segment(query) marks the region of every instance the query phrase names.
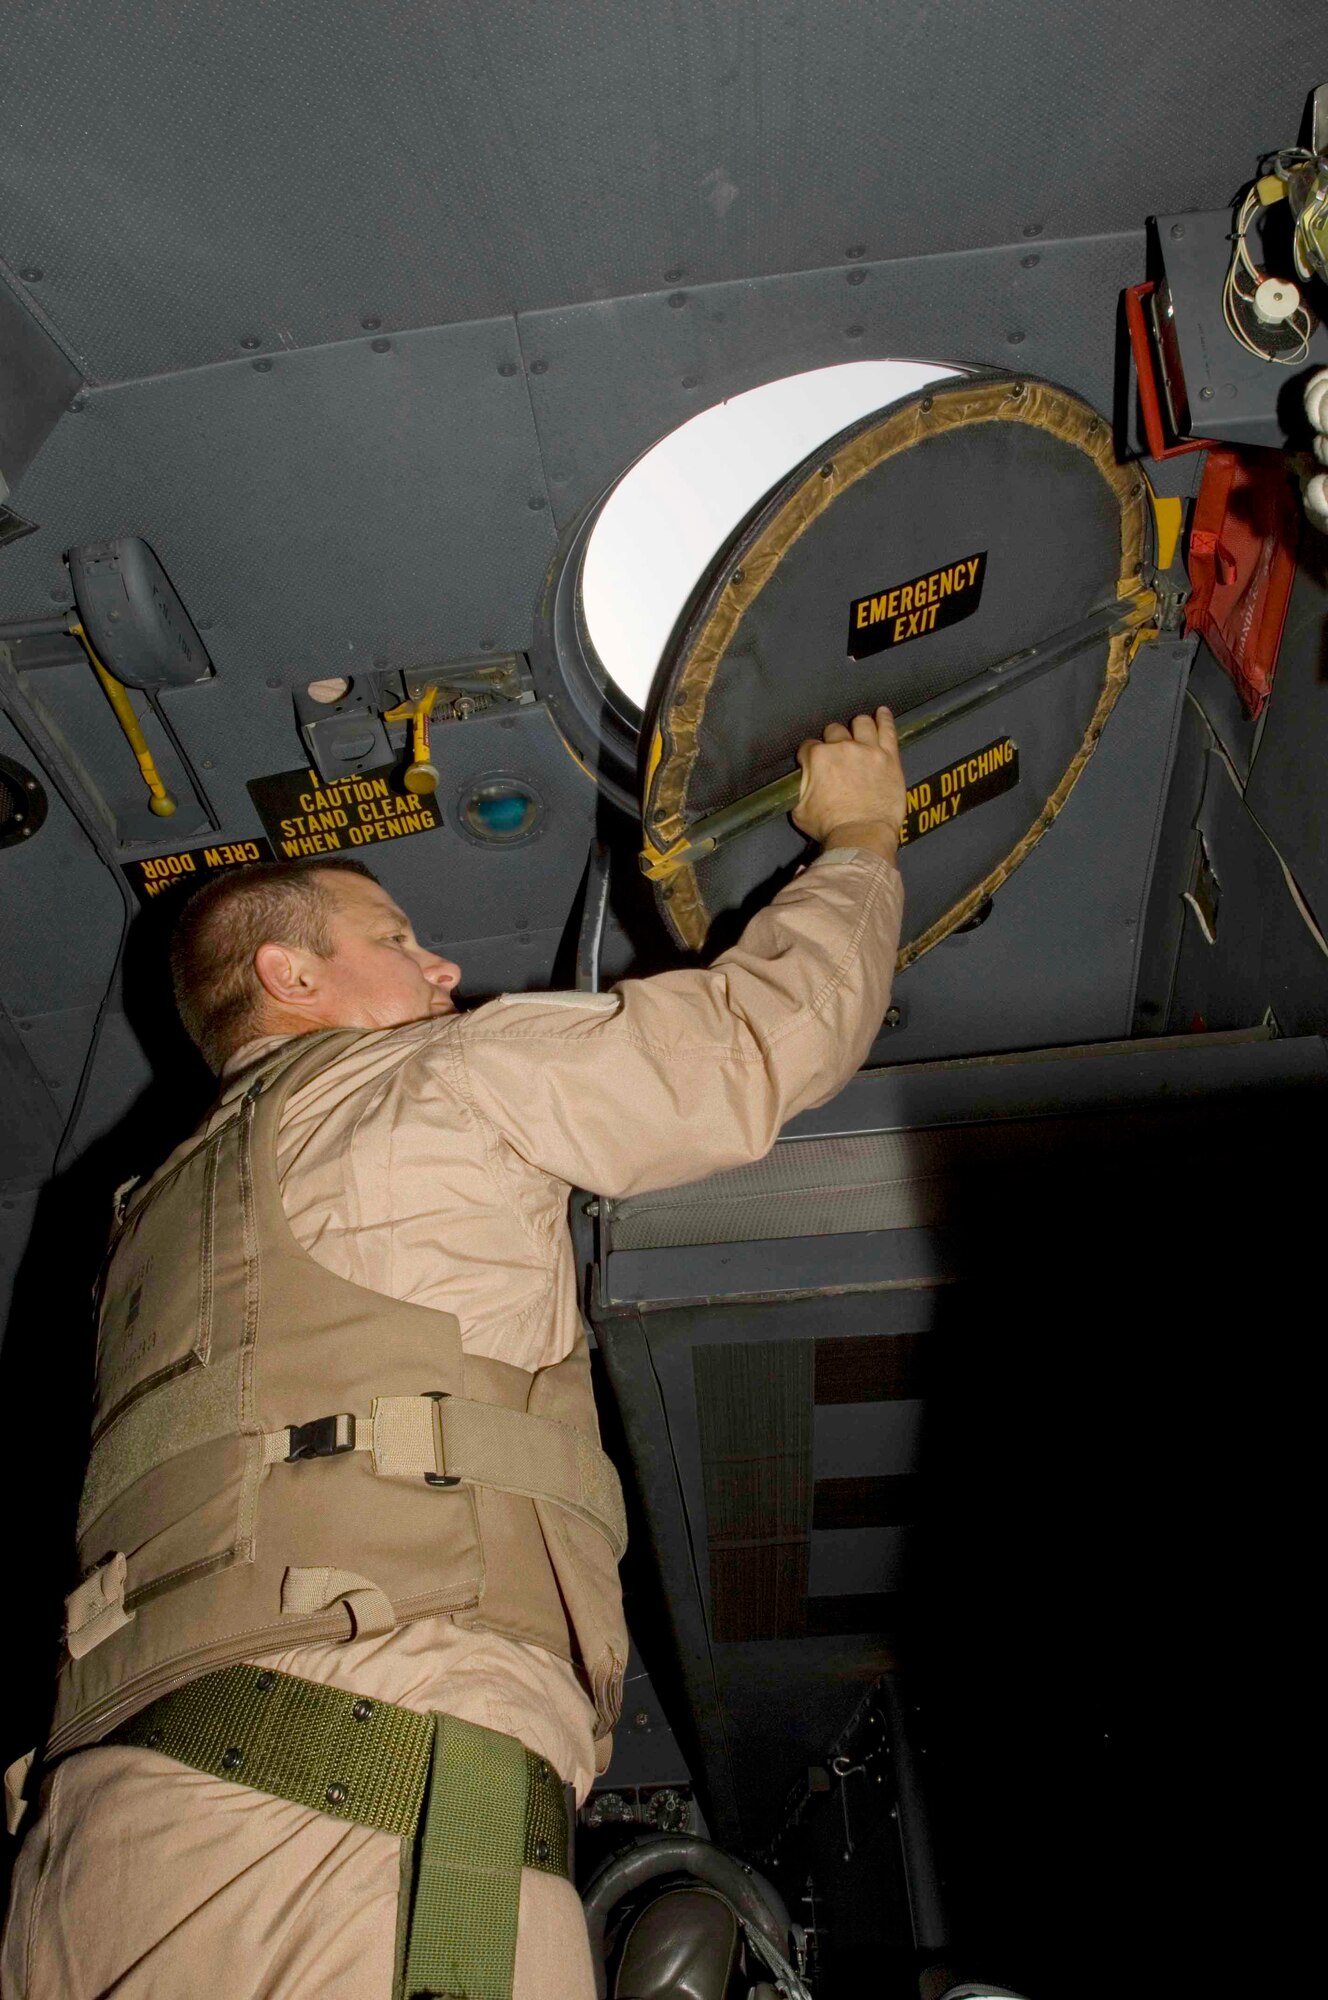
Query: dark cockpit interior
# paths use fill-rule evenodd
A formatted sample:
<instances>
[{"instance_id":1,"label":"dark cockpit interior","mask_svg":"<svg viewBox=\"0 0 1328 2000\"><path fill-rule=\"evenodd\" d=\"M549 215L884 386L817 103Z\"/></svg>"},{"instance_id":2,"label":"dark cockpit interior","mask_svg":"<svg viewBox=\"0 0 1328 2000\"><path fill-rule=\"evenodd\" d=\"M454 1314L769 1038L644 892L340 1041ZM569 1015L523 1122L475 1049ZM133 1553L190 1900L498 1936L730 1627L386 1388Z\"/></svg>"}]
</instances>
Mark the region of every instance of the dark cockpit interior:
<instances>
[{"instance_id":1,"label":"dark cockpit interior","mask_svg":"<svg viewBox=\"0 0 1328 2000\"><path fill-rule=\"evenodd\" d=\"M843 0L105 5L27 0L8 14L0 123L0 1370L8 1589L4 1764L45 1737L90 1432L96 1285L116 1189L154 1170L208 1109L215 1085L175 1017L166 945L191 890L256 860L352 857L371 867L429 947L461 965L463 1004L548 989L585 995L712 958L810 855L793 823L799 742L882 702L897 715L907 786L899 972L865 1064L832 1099L791 1119L764 1160L643 1194L575 1188L568 1209L604 1444L624 1483L631 1660L612 1760L576 1813L575 1863L602 1992L627 2000L829 2000L1232 1992L1235 1958L1255 1954L1254 1991L1293 1991L1297 1850L1284 1805L1307 1736L1305 1518L1310 1510L1328 992L1328 540L1316 371L1328 368L1328 90L1316 92L1308 0L1110 8L863 6Z\"/></svg>"}]
</instances>

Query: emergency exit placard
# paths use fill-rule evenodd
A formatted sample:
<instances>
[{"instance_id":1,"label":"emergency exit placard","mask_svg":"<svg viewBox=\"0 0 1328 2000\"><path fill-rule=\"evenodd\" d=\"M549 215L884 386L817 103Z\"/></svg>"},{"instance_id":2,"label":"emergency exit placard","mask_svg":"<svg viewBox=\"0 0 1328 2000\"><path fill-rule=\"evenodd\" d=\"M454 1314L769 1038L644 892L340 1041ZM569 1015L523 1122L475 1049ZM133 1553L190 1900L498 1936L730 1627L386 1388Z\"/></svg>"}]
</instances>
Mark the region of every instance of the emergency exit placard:
<instances>
[{"instance_id":1,"label":"emergency exit placard","mask_svg":"<svg viewBox=\"0 0 1328 2000\"><path fill-rule=\"evenodd\" d=\"M955 624L975 613L980 603L988 552L982 550L851 602L847 648L851 659L862 659Z\"/></svg>"},{"instance_id":2,"label":"emergency exit placard","mask_svg":"<svg viewBox=\"0 0 1328 2000\"><path fill-rule=\"evenodd\" d=\"M279 859L290 860L342 853L358 853L379 843L430 831L441 826L441 811L435 799L401 792L394 782L395 766L387 765L339 780L325 782L311 768L289 771L250 781L247 788Z\"/></svg>"}]
</instances>

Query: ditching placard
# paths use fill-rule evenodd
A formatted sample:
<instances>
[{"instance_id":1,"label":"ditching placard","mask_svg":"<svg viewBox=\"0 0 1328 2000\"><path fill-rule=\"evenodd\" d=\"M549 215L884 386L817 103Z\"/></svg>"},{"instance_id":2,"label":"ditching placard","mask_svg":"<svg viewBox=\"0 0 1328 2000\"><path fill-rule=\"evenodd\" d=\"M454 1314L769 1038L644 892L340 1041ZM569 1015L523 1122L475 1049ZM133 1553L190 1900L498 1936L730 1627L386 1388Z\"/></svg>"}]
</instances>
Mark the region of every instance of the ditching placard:
<instances>
[{"instance_id":1,"label":"ditching placard","mask_svg":"<svg viewBox=\"0 0 1328 2000\"><path fill-rule=\"evenodd\" d=\"M239 841L217 842L207 846L122 863L122 871L139 901L145 907L155 902L165 893L186 887L192 889L211 876L239 866L274 859L273 850L267 839L258 838Z\"/></svg>"},{"instance_id":2,"label":"ditching placard","mask_svg":"<svg viewBox=\"0 0 1328 2000\"><path fill-rule=\"evenodd\" d=\"M390 764L330 783L308 768L276 774L250 781L247 788L279 859L301 859L324 854L358 853L380 842L435 830L443 823L437 800L400 792L393 781L396 767Z\"/></svg>"},{"instance_id":3,"label":"ditching placard","mask_svg":"<svg viewBox=\"0 0 1328 2000\"><path fill-rule=\"evenodd\" d=\"M862 659L962 621L979 608L988 553L984 550L922 574L902 584L853 600L850 607L847 651L852 659Z\"/></svg>"},{"instance_id":4,"label":"ditching placard","mask_svg":"<svg viewBox=\"0 0 1328 2000\"><path fill-rule=\"evenodd\" d=\"M1006 736L957 761L908 789L906 816L901 830L900 845L908 844L945 825L959 815L1012 789L1019 780L1018 748L1012 739Z\"/></svg>"}]
</instances>

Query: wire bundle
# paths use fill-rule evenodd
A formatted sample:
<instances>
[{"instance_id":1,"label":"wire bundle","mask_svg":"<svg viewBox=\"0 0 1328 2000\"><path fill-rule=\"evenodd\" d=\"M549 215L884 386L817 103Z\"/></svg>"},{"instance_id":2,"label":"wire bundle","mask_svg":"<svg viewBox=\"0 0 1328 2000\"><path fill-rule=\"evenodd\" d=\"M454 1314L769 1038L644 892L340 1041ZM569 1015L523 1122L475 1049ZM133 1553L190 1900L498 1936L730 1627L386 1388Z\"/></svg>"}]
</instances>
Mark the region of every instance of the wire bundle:
<instances>
[{"instance_id":1,"label":"wire bundle","mask_svg":"<svg viewBox=\"0 0 1328 2000\"><path fill-rule=\"evenodd\" d=\"M1268 275L1253 262L1246 243L1247 232L1260 201L1257 183L1249 189L1238 209L1234 228L1232 254L1223 290L1223 314L1229 333L1246 351L1266 362L1287 366L1298 364L1306 355L1314 323L1303 301L1282 326L1269 326L1259 319L1255 306L1255 294Z\"/></svg>"}]
</instances>

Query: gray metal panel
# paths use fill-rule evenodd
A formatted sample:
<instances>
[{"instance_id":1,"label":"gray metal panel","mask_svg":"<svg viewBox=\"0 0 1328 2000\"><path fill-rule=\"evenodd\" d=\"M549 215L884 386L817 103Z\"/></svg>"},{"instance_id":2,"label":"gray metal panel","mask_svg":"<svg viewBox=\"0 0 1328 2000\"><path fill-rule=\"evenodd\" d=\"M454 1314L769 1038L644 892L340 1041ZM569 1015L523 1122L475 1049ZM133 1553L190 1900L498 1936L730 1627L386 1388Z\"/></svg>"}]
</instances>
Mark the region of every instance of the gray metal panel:
<instances>
[{"instance_id":1,"label":"gray metal panel","mask_svg":"<svg viewBox=\"0 0 1328 2000\"><path fill-rule=\"evenodd\" d=\"M865 1134L779 1146L761 1162L653 1193L605 1203L613 1252L678 1246L928 1226L938 1221L943 1211L934 1178L950 1165L954 1144L950 1134Z\"/></svg>"},{"instance_id":2,"label":"gray metal panel","mask_svg":"<svg viewBox=\"0 0 1328 2000\"><path fill-rule=\"evenodd\" d=\"M1017 1203L1033 1199L1047 1141L1042 1121L981 1123L975 1108L969 1122L920 1130L877 1132L783 1141L760 1162L658 1192L603 1204L613 1254L665 1248L942 1227L955 1203L956 1182L977 1183L983 1202ZM971 1184L963 1200L975 1199Z\"/></svg>"},{"instance_id":3,"label":"gray metal panel","mask_svg":"<svg viewBox=\"0 0 1328 2000\"><path fill-rule=\"evenodd\" d=\"M0 995L16 1020L58 1008L97 1005L109 979L123 917L123 903L115 884L55 789L47 783L48 811L44 826L31 841L0 851ZM6 716L0 712L0 751L36 770L36 761Z\"/></svg>"},{"instance_id":4,"label":"gray metal panel","mask_svg":"<svg viewBox=\"0 0 1328 2000\"><path fill-rule=\"evenodd\" d=\"M732 1766L742 1813L741 1826L728 1839L759 1851L778 1828L792 1787L803 1785L808 1767L817 1764L845 1728L861 1696L898 1658L890 1635L865 1635L716 1646L712 1662L732 1745ZM912 1994L916 1981L908 1980L893 1991ZM864 1837L862 1815L854 1823L855 1839ZM879 1876L873 1872L869 1894L878 1893ZM823 1923L825 1904L816 1904Z\"/></svg>"},{"instance_id":5,"label":"gray metal panel","mask_svg":"<svg viewBox=\"0 0 1328 2000\"><path fill-rule=\"evenodd\" d=\"M1114 404L1117 296L1144 268L1144 235L1142 229L1076 241L1023 241L1014 247L910 258L671 291L521 316L518 324L558 525L568 524L631 461L659 437L716 402L789 373L881 356L914 356L1018 368L1069 387L1108 415Z\"/></svg>"},{"instance_id":6,"label":"gray metal panel","mask_svg":"<svg viewBox=\"0 0 1328 2000\"><path fill-rule=\"evenodd\" d=\"M596 1781L597 1791L642 1785L686 1784L690 1775L684 1754L665 1716L659 1697L634 1642L629 1639L629 1660L624 1680L622 1720L614 1735L610 1766Z\"/></svg>"},{"instance_id":7,"label":"gray metal panel","mask_svg":"<svg viewBox=\"0 0 1328 2000\"><path fill-rule=\"evenodd\" d=\"M916 1472L921 1465L925 1406L920 1399L903 1399L899 1401L818 1405L814 1414L813 1478L895 1477ZM919 1294L927 1299L930 1318L937 1315L938 1295ZM869 1311L875 1309L876 1300L870 1301Z\"/></svg>"},{"instance_id":8,"label":"gray metal panel","mask_svg":"<svg viewBox=\"0 0 1328 2000\"><path fill-rule=\"evenodd\" d=\"M0 1185L37 1184L49 1171L63 1126L52 1094L6 1010L0 1004L0 1101L5 1106L0 1128Z\"/></svg>"},{"instance_id":9,"label":"gray metal panel","mask_svg":"<svg viewBox=\"0 0 1328 2000\"><path fill-rule=\"evenodd\" d=\"M31 1231L39 1197L37 1191L11 1187L0 1193L0 1345L4 1341L5 1330L10 1314L14 1281Z\"/></svg>"},{"instance_id":10,"label":"gray metal panel","mask_svg":"<svg viewBox=\"0 0 1328 2000\"><path fill-rule=\"evenodd\" d=\"M908 1545L914 1536L911 1528L904 1526L880 1527L813 1531L810 1548L809 1594L815 1597L859 1593L892 1592L904 1584Z\"/></svg>"},{"instance_id":11,"label":"gray metal panel","mask_svg":"<svg viewBox=\"0 0 1328 2000\"><path fill-rule=\"evenodd\" d=\"M72 1106L85 1053L97 1011L96 1005L24 1013L19 1025L23 1044L46 1090L58 1108L62 1127Z\"/></svg>"},{"instance_id":12,"label":"gray metal panel","mask_svg":"<svg viewBox=\"0 0 1328 2000\"><path fill-rule=\"evenodd\" d=\"M608 1260L608 1298L610 1302L704 1302L823 1290L830 1281L846 1289L900 1288L909 1290L943 1284L960 1276L959 1245L938 1231L893 1229L842 1236L816 1236L612 1253Z\"/></svg>"},{"instance_id":13,"label":"gray metal panel","mask_svg":"<svg viewBox=\"0 0 1328 2000\"><path fill-rule=\"evenodd\" d=\"M14 488L81 381L81 375L19 297L13 293L0 270L0 502Z\"/></svg>"},{"instance_id":14,"label":"gray metal panel","mask_svg":"<svg viewBox=\"0 0 1328 2000\"><path fill-rule=\"evenodd\" d=\"M525 964L523 934L539 930L560 934L574 902L595 822L598 796L595 786L566 751L544 708L530 704L507 714L492 713L458 724L436 726L432 733L432 758L439 772L438 802L445 822L440 832L362 852L374 868L392 856L391 885L422 932L447 948L463 940L504 940L515 964ZM459 831L459 806L474 784L487 776L517 776L536 792L545 811L533 838L506 846L479 844Z\"/></svg>"},{"instance_id":15,"label":"gray metal panel","mask_svg":"<svg viewBox=\"0 0 1328 2000\"><path fill-rule=\"evenodd\" d=\"M274 676L286 684L311 673L350 672L377 659L393 667L527 646L532 606L554 544L524 381L499 372L518 358L512 322L490 321L393 337L389 351L376 353L368 339L274 358L263 373L246 361L90 394L81 413L64 417L18 491L22 510L43 529L8 548L0 572L0 618L37 618L72 600L61 553L71 545L124 532L144 532L201 629L219 675Z\"/></svg>"},{"instance_id":16,"label":"gray metal panel","mask_svg":"<svg viewBox=\"0 0 1328 2000\"><path fill-rule=\"evenodd\" d=\"M1323 776L1328 766L1328 542L1307 530L1284 633L1273 691L1267 707L1246 795L1247 803L1279 849L1323 929L1328 930L1328 799Z\"/></svg>"},{"instance_id":17,"label":"gray metal panel","mask_svg":"<svg viewBox=\"0 0 1328 2000\"><path fill-rule=\"evenodd\" d=\"M565 935L559 930L539 930L478 939L456 938L444 932L437 934L437 948L460 963L462 975L461 991L464 999L488 998L501 993L548 989L553 984L555 960Z\"/></svg>"},{"instance_id":18,"label":"gray metal panel","mask_svg":"<svg viewBox=\"0 0 1328 2000\"><path fill-rule=\"evenodd\" d=\"M1197 701L1186 700L1181 706L1173 770L1163 810L1141 936L1134 1006L1134 1031L1141 1036L1160 1036L1171 1016L1177 964L1186 920L1185 891L1190 887L1197 837L1195 822L1205 785L1207 752L1213 736Z\"/></svg>"},{"instance_id":19,"label":"gray metal panel","mask_svg":"<svg viewBox=\"0 0 1328 2000\"><path fill-rule=\"evenodd\" d=\"M875 1043L873 1062L912 1062L940 1056L1114 1039L1130 1033L1139 941L1190 648L1162 644L1141 651L1131 680L1067 805L1049 832L994 900L991 916L978 930L949 939L901 975L893 993L903 1021Z\"/></svg>"},{"instance_id":20,"label":"gray metal panel","mask_svg":"<svg viewBox=\"0 0 1328 2000\"><path fill-rule=\"evenodd\" d=\"M1252 1033L1190 1034L923 1064L890 1066L857 1074L828 1104L792 1119L781 1135L781 1143L815 1135L986 1120L1036 1118L1108 1107L1115 1111L1142 1109L1216 1093L1227 1096L1328 1082L1328 1048L1319 1036L1274 1041L1267 1030Z\"/></svg>"},{"instance_id":21,"label":"gray metal panel","mask_svg":"<svg viewBox=\"0 0 1328 2000\"><path fill-rule=\"evenodd\" d=\"M162 781L176 801L177 812L165 823L147 811L147 794L135 756L81 648L75 642L71 656L20 676L24 694L54 735L66 745L91 784L117 834L113 845L167 846L177 850L215 837L205 809L198 801L177 753L144 694L129 694ZM24 647L15 647L21 667Z\"/></svg>"},{"instance_id":22,"label":"gray metal panel","mask_svg":"<svg viewBox=\"0 0 1328 2000\"><path fill-rule=\"evenodd\" d=\"M75 1134L71 1134L68 1152L70 1159L115 1128L153 1081L153 1069L139 1037L126 1015L113 1007L107 1011ZM26 1040L64 1119L71 1114L96 1014L95 1007L76 1010L59 1010L29 1017ZM132 1157L124 1161L124 1172L113 1176L117 1181L146 1163ZM184 1137L184 1130L177 1130L171 1138Z\"/></svg>"},{"instance_id":23,"label":"gray metal panel","mask_svg":"<svg viewBox=\"0 0 1328 2000\"><path fill-rule=\"evenodd\" d=\"M444 826L438 831L356 850L411 915L420 938L462 962L464 989L469 994L526 988L547 979L576 895L598 808L597 788L568 753L543 706L532 704L459 723L435 724L431 740ZM303 754L288 687L247 686L242 672L171 693L164 703L186 749L199 767L208 758L221 767L199 771L223 820L223 838L244 838L262 831L245 785L249 777L299 767ZM472 783L483 776L515 775L535 790L545 810L536 836L512 845L481 845L459 832L459 804Z\"/></svg>"},{"instance_id":24,"label":"gray metal panel","mask_svg":"<svg viewBox=\"0 0 1328 2000\"><path fill-rule=\"evenodd\" d=\"M949 1064L855 1078L818 1119L835 1136L784 1138L761 1166L717 1175L690 1188L603 1205L601 1227L607 1247L607 1298L623 1301L709 1301L790 1290L890 1286L915 1295L965 1272L962 1238L979 1216L1040 1213L1055 1185L1057 1150L1072 1141L1080 1171L1129 1173L1141 1126L1121 1112L1154 1113L1204 1099L1236 1100L1256 1088L1266 1104L1277 1089L1328 1083L1328 1054L1312 1033L1303 1041L1197 1041L1193 1049L1140 1044L1038 1059ZM1198 995L1203 1008L1229 1013L1273 1003L1292 1034L1328 1020L1328 960L1288 923L1289 897L1275 895L1266 871L1254 884L1248 837L1222 825L1218 876L1233 883L1232 948ZM819 1225L820 1186L837 1170L844 1176L840 1229L859 1233L793 1234ZM877 1175L899 1174L884 1190L905 1226L883 1226L866 1201L874 1163ZM1245 961L1241 944L1264 911L1273 952L1261 957L1256 937ZM937 1122L931 1131L889 1129L904 1119ZM743 1240L716 1240L742 1225ZM625 1240L637 1247L618 1248L620 1217ZM875 1317L875 1295L860 1308Z\"/></svg>"},{"instance_id":25,"label":"gray metal panel","mask_svg":"<svg viewBox=\"0 0 1328 2000\"><path fill-rule=\"evenodd\" d=\"M1270 1009L1282 1032L1294 1036L1328 1032L1328 955L1297 906L1272 846L1253 821L1219 751L1209 752L1207 780L1197 822L1220 890L1215 944L1207 942L1192 912L1187 909L1172 1004L1172 1022L1177 1029L1198 1020L1210 1028L1238 1027L1262 1020Z\"/></svg>"},{"instance_id":26,"label":"gray metal panel","mask_svg":"<svg viewBox=\"0 0 1328 2000\"><path fill-rule=\"evenodd\" d=\"M32 288L101 380L200 365L255 337L270 349L347 337L368 314L394 329L673 284L829 265L852 251L878 258L1131 228L1146 210L1212 203L1252 169L1257 152L1295 136L1307 16L1302 0L1271 0L1254 35L1238 0L1159 10L1142 0L1065 17L1045 0L1001 8L911 8L818 0L780 9L688 0L671 7L491 0L483 7L364 6L359 0L230 0L225 10L106 7L93 0L25 9L6 42L3 257L44 273ZM1146 51L1102 118L1090 83L1119 75L1123 51Z\"/></svg>"},{"instance_id":27,"label":"gray metal panel","mask_svg":"<svg viewBox=\"0 0 1328 2000\"><path fill-rule=\"evenodd\" d=\"M1157 236L1175 309L1174 326L1180 351L1189 416L1188 434L1230 444L1278 448L1303 428L1300 395L1307 375L1328 362L1328 330L1315 321L1305 355L1291 366L1273 365L1247 352L1228 332L1223 317L1223 288L1231 256L1233 213L1230 207L1157 217ZM1256 213L1247 236L1251 257L1263 269L1261 217ZM1234 195L1236 185L1252 178L1256 163L1251 159L1229 188L1213 189L1214 194ZM1281 144L1295 142L1289 121ZM1286 265L1272 274L1291 276Z\"/></svg>"},{"instance_id":28,"label":"gray metal panel","mask_svg":"<svg viewBox=\"0 0 1328 2000\"><path fill-rule=\"evenodd\" d=\"M668 1621L671 1646L688 1695L678 1722L686 1729L689 1755L695 1750L694 1770L706 1789L706 1810L720 1842L735 1837L738 1822L723 1707L718 1695L680 1474L670 1443L668 1418L642 1323L634 1317L622 1317L598 1328L601 1352L619 1411L645 1519L647 1545L659 1576L670 1579L667 1592L657 1592L655 1607Z\"/></svg>"},{"instance_id":29,"label":"gray metal panel","mask_svg":"<svg viewBox=\"0 0 1328 2000\"><path fill-rule=\"evenodd\" d=\"M709 1545L702 1526L706 1519L705 1482L698 1404L693 1329L686 1320L672 1315L645 1328L651 1362L667 1416L670 1448L684 1504L692 1526L694 1571L703 1607L712 1604ZM786 1321L781 1325L771 1324L767 1338L777 1339L784 1330L794 1345L807 1330L795 1328ZM723 1344L723 1325L715 1329L714 1343Z\"/></svg>"},{"instance_id":30,"label":"gray metal panel","mask_svg":"<svg viewBox=\"0 0 1328 2000\"><path fill-rule=\"evenodd\" d=\"M1196 651L1187 689L1200 707L1211 729L1223 745L1242 779L1247 780L1263 732L1264 718L1252 722L1246 715L1243 703L1234 683L1205 644L1201 642Z\"/></svg>"}]
</instances>

